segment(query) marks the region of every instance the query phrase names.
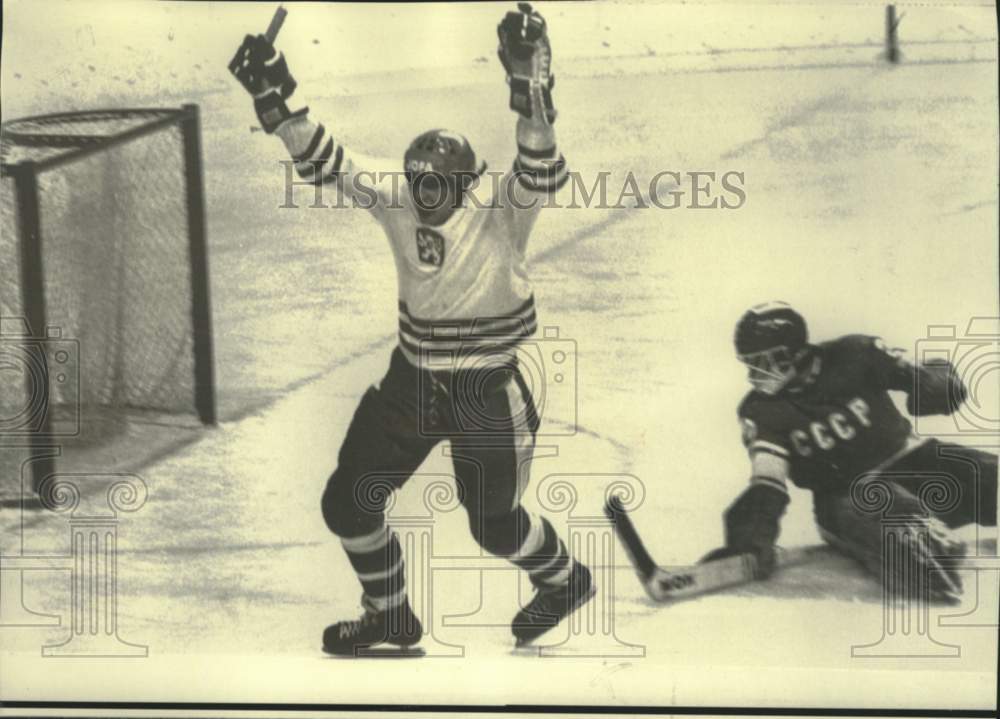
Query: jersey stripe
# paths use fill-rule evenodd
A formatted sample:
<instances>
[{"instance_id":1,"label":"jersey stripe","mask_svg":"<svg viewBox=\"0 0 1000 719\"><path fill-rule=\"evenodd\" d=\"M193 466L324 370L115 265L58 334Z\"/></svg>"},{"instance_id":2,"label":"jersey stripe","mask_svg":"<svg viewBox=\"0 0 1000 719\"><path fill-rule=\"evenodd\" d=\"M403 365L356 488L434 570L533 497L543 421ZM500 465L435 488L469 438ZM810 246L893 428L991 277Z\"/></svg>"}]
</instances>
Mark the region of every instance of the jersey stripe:
<instances>
[{"instance_id":1,"label":"jersey stripe","mask_svg":"<svg viewBox=\"0 0 1000 719\"><path fill-rule=\"evenodd\" d=\"M549 160L542 162L519 156L515 160L513 170L519 184L530 191L552 193L561 188L569 178L568 167L562 154L556 161Z\"/></svg>"},{"instance_id":2,"label":"jersey stripe","mask_svg":"<svg viewBox=\"0 0 1000 719\"><path fill-rule=\"evenodd\" d=\"M533 295L510 314L499 317L464 319L448 319L433 321L414 317L410 314L405 302L399 301L399 345L405 356L414 364L419 366L421 354L430 351L453 352L488 349L509 350L538 331Z\"/></svg>"},{"instance_id":3,"label":"jersey stripe","mask_svg":"<svg viewBox=\"0 0 1000 719\"><path fill-rule=\"evenodd\" d=\"M343 146L338 144L336 150L334 161L328 165L328 170L322 178L322 182L326 183L337 178L341 170L344 153Z\"/></svg>"},{"instance_id":4,"label":"jersey stripe","mask_svg":"<svg viewBox=\"0 0 1000 719\"><path fill-rule=\"evenodd\" d=\"M318 184L327 182L336 177L341 169L344 152L343 147L328 134L322 124L319 124L308 146L304 152L294 156L296 171L302 179Z\"/></svg>"},{"instance_id":5,"label":"jersey stripe","mask_svg":"<svg viewBox=\"0 0 1000 719\"><path fill-rule=\"evenodd\" d=\"M453 343L459 341L503 341L511 336L520 337L528 336L537 330L537 321L533 311L530 316L509 318L503 325L498 324L484 331L474 326L464 326L443 324L429 331L421 331L404 319L400 317L399 328L400 333L417 341L427 341L437 343Z\"/></svg>"},{"instance_id":6,"label":"jersey stripe","mask_svg":"<svg viewBox=\"0 0 1000 719\"><path fill-rule=\"evenodd\" d=\"M754 441L749 445L748 450L750 454L760 451L769 453L783 458L787 458L791 455L786 449L776 444L759 439Z\"/></svg>"},{"instance_id":7,"label":"jersey stripe","mask_svg":"<svg viewBox=\"0 0 1000 719\"><path fill-rule=\"evenodd\" d=\"M478 323L472 328L468 328L444 323L428 331L422 331L413 326L407 319L401 316L399 320L399 328L400 332L415 342L423 341L448 342L463 340L494 340L501 341L512 336L522 336L525 330L529 329L532 334L537 328L537 319L533 310L529 314L522 317L513 317L502 320L494 320L489 327L481 327Z\"/></svg>"},{"instance_id":8,"label":"jersey stripe","mask_svg":"<svg viewBox=\"0 0 1000 719\"><path fill-rule=\"evenodd\" d=\"M317 169L319 168L332 156L334 147L334 142L332 138L328 138L319 156L314 160L310 161L310 165Z\"/></svg>"},{"instance_id":9,"label":"jersey stripe","mask_svg":"<svg viewBox=\"0 0 1000 719\"><path fill-rule=\"evenodd\" d=\"M292 159L297 163L307 160L313 156L319 146L321 141L325 135L325 129L321 122L318 124L310 141L305 150L301 153L294 155Z\"/></svg>"},{"instance_id":10,"label":"jersey stripe","mask_svg":"<svg viewBox=\"0 0 1000 719\"><path fill-rule=\"evenodd\" d=\"M522 158L533 159L555 159L557 147L553 145L547 148L541 149L534 149L520 143L518 143L518 153Z\"/></svg>"},{"instance_id":11,"label":"jersey stripe","mask_svg":"<svg viewBox=\"0 0 1000 719\"><path fill-rule=\"evenodd\" d=\"M753 475L750 480L750 485L758 484L762 484L780 491L785 494L788 493L786 485L783 480L777 479L771 477L759 475Z\"/></svg>"},{"instance_id":12,"label":"jersey stripe","mask_svg":"<svg viewBox=\"0 0 1000 719\"><path fill-rule=\"evenodd\" d=\"M534 320L535 314L535 304L533 295L512 311L502 316L467 319L452 319L428 320L417 318L411 314L405 301L400 300L398 304L400 321L405 320L419 333L429 335L433 331L445 331L451 328L459 328L468 332L479 334L486 334L480 329L489 329L497 325L508 325L514 320Z\"/></svg>"}]
</instances>

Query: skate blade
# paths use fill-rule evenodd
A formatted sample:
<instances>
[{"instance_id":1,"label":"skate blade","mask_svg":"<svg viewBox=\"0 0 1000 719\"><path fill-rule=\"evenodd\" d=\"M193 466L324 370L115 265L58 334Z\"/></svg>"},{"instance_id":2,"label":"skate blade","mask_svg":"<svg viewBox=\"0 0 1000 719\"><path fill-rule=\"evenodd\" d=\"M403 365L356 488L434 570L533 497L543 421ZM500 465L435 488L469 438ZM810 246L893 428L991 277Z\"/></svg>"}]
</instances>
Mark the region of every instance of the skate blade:
<instances>
[{"instance_id":1,"label":"skate blade","mask_svg":"<svg viewBox=\"0 0 1000 719\"><path fill-rule=\"evenodd\" d=\"M543 633L531 638L517 638L515 642L515 649L528 648L537 640L567 619L578 609L589 602L596 594L597 590L596 586L591 586L587 593L581 597L578 601L562 619L558 623L546 628Z\"/></svg>"},{"instance_id":2,"label":"skate blade","mask_svg":"<svg viewBox=\"0 0 1000 719\"><path fill-rule=\"evenodd\" d=\"M401 647L399 646L385 645L376 647L362 648L357 649L353 655L342 655L326 654L326 656L337 659L346 659L369 658L377 659L400 658L418 658L426 655L426 651L422 648L418 646Z\"/></svg>"},{"instance_id":3,"label":"skate blade","mask_svg":"<svg viewBox=\"0 0 1000 719\"><path fill-rule=\"evenodd\" d=\"M416 658L425 656L426 652L423 648L414 646L408 647L396 647L389 646L385 647L377 647L359 650L356 656L359 658Z\"/></svg>"}]
</instances>

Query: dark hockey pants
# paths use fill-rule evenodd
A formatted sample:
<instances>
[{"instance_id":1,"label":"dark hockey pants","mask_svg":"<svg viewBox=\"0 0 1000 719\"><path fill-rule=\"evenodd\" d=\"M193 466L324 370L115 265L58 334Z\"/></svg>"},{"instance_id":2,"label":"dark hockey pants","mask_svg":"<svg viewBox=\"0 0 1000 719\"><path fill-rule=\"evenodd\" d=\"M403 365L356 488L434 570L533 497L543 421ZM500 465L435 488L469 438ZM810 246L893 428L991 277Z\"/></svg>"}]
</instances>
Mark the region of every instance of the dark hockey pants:
<instances>
[{"instance_id":1,"label":"dark hockey pants","mask_svg":"<svg viewBox=\"0 0 1000 719\"><path fill-rule=\"evenodd\" d=\"M389 370L382 381L366 391L353 417L339 453L338 465L328 482L322 498L323 517L332 532L343 539L368 535L383 526L388 491L402 487L436 446L445 439L451 440L451 452L459 498L467 512L472 536L489 553L508 557L517 551L524 541L530 520L519 502L526 484L539 421L529 392L516 366L495 370L478 377L454 373L432 373L415 368L397 348L393 353Z\"/></svg>"}]
</instances>

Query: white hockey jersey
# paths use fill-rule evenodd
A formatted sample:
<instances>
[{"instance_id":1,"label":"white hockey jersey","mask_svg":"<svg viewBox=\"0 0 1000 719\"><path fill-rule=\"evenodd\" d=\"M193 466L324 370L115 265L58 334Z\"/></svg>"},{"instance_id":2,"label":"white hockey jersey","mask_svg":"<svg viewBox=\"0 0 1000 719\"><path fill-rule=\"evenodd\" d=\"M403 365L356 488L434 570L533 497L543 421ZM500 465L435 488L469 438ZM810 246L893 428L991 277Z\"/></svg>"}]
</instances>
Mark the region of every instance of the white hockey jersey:
<instances>
[{"instance_id":1,"label":"white hockey jersey","mask_svg":"<svg viewBox=\"0 0 1000 719\"><path fill-rule=\"evenodd\" d=\"M377 174L375 167L400 167L401 163L388 164L351 152L329 135L324 126L304 117L288 122L277 131L295 161L296 170L302 179L318 183L338 183L346 195L370 210L388 236L397 267L399 298L399 345L406 358L419 367L421 353L433 350L452 352L477 348L512 346L535 333L537 326L533 294L524 259L527 240L547 193L557 191L568 179L567 165L555 146L538 151L521 146L512 169L493 188L488 180L474 190L477 203L470 197L439 227L422 224L401 171Z\"/></svg>"}]
</instances>

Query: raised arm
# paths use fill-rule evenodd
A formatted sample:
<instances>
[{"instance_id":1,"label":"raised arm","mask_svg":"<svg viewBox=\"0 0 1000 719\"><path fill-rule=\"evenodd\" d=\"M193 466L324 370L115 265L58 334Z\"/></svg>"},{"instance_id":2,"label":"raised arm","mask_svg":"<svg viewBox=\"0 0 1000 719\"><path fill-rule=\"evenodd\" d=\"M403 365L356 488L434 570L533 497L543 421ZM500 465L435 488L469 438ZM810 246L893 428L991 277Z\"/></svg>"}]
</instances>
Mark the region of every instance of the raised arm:
<instances>
[{"instance_id":1,"label":"raised arm","mask_svg":"<svg viewBox=\"0 0 1000 719\"><path fill-rule=\"evenodd\" d=\"M376 172L378 161L352 153L335 140L323 124L312 119L306 106L291 110L288 105L298 85L289 70L284 56L262 35L247 35L228 68L253 98L256 114L263 130L280 138L291 156L296 172L302 180L316 184L337 183L357 205L375 211L383 205L385 191Z\"/></svg>"},{"instance_id":2,"label":"raised arm","mask_svg":"<svg viewBox=\"0 0 1000 719\"><path fill-rule=\"evenodd\" d=\"M507 75L510 92L510 108L519 114L516 133L518 153L507 181L503 183L504 193L502 200L507 211L529 226L547 194L557 191L569 179L566 163L557 146L553 124L557 114L551 97L555 79L551 72L551 51L545 20L527 3L519 3L517 12L508 12L498 27L499 44L498 55ZM518 235L522 242L526 236L526 228Z\"/></svg>"},{"instance_id":3,"label":"raised arm","mask_svg":"<svg viewBox=\"0 0 1000 719\"><path fill-rule=\"evenodd\" d=\"M513 173L518 182L516 186L519 192L517 199L524 200L516 205L522 207L529 203L541 204L542 199L536 193L546 194L558 191L568 180L568 171L565 160L557 145L554 127L547 118L547 113L536 109L532 118L518 117L516 132L518 153L515 160ZM543 90L541 86L535 86L532 90L532 108L543 108Z\"/></svg>"}]
</instances>

